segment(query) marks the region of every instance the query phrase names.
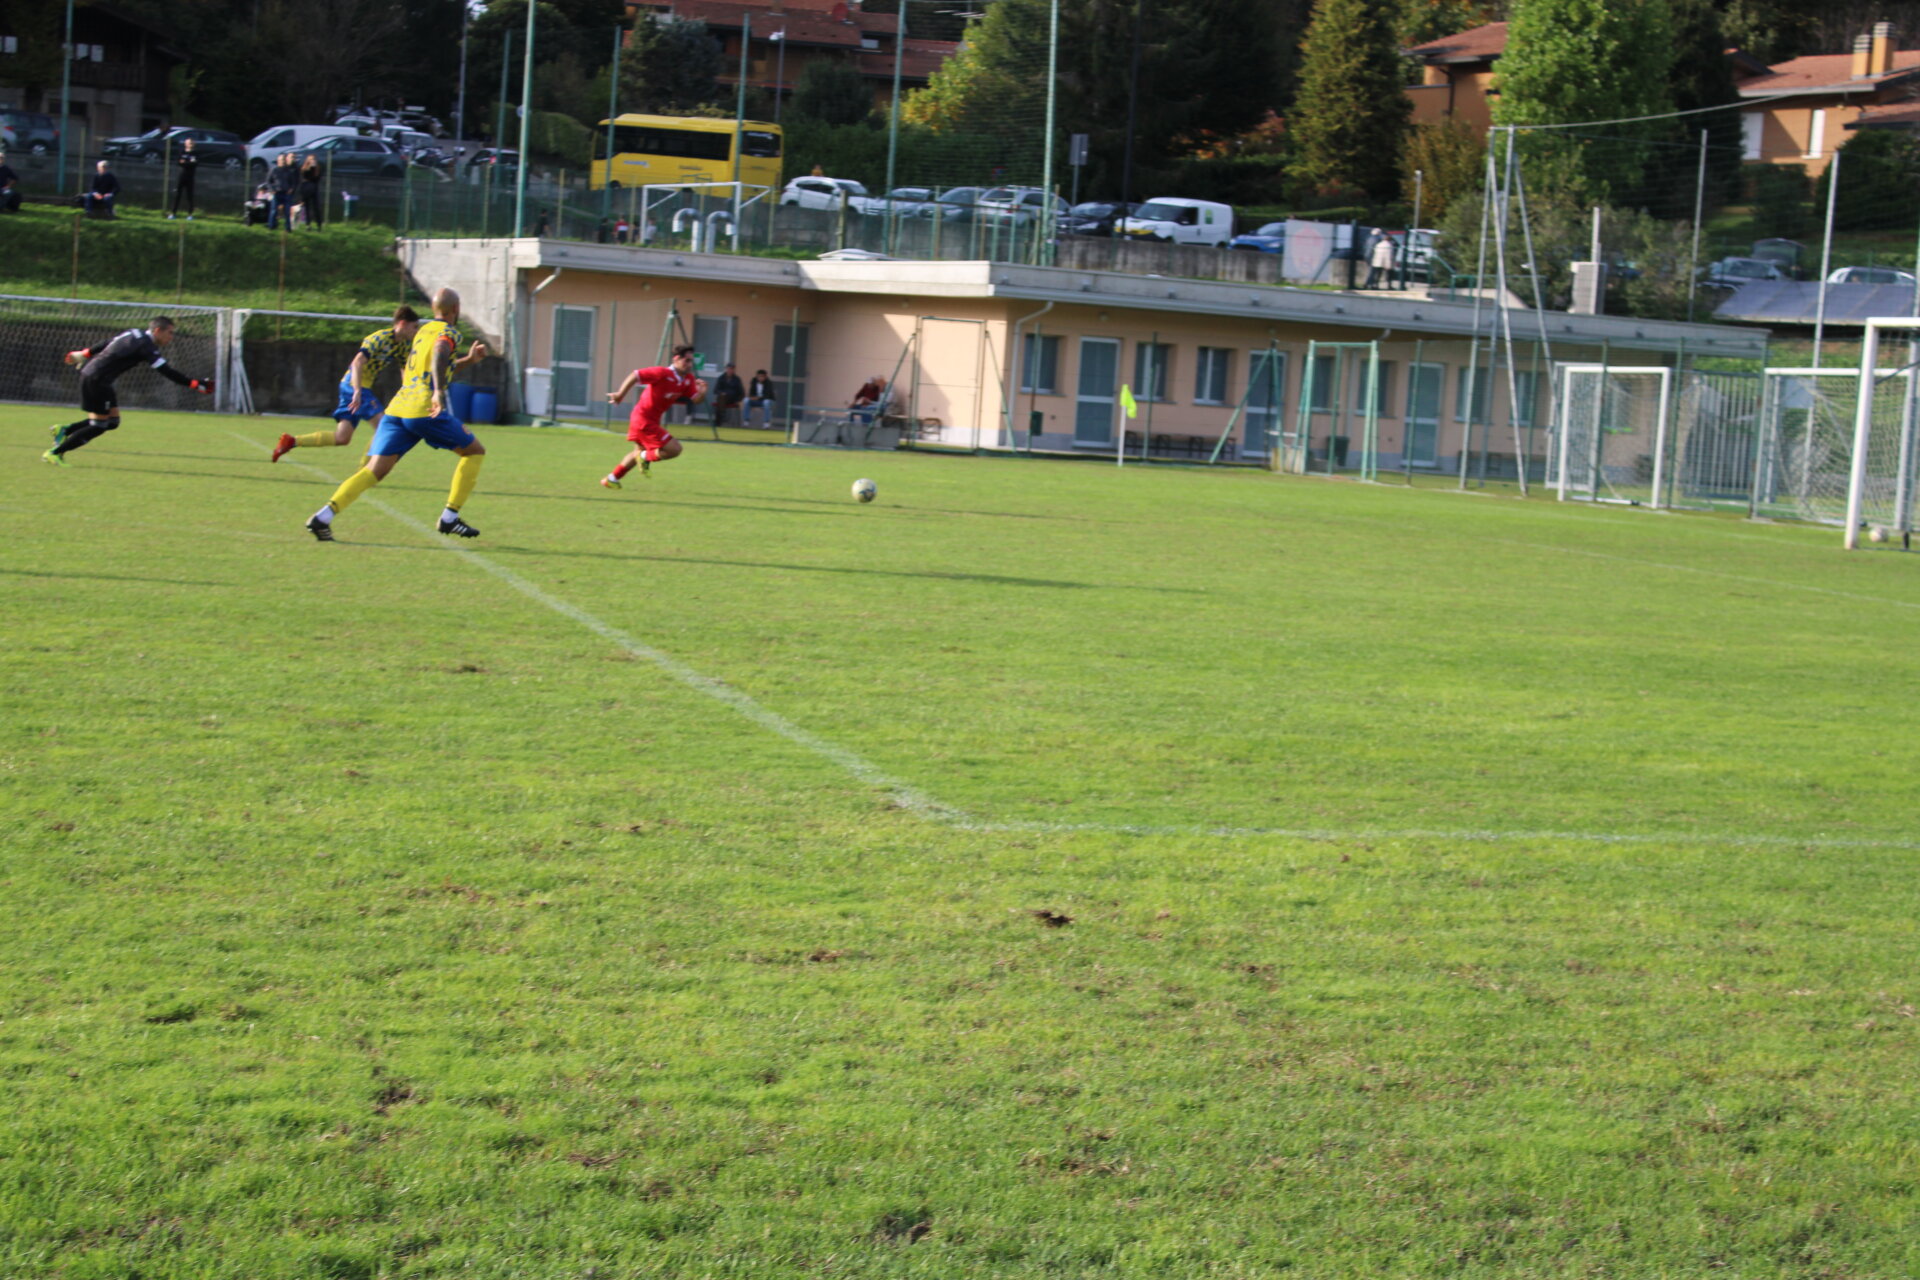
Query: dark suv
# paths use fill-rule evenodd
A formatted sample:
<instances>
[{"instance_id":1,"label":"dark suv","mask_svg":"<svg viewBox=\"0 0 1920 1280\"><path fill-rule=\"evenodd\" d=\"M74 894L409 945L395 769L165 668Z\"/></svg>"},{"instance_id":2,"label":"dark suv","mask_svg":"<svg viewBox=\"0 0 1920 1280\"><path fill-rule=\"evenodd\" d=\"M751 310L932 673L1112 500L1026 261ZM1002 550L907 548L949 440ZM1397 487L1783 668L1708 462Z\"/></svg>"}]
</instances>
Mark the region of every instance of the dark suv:
<instances>
[{"instance_id":1,"label":"dark suv","mask_svg":"<svg viewBox=\"0 0 1920 1280\"><path fill-rule=\"evenodd\" d=\"M246 143L235 134L203 128L175 127L171 129L157 128L140 135L106 139L100 149L104 156L136 160L156 165L179 155L186 140L192 139L201 164L236 169L245 165Z\"/></svg>"}]
</instances>

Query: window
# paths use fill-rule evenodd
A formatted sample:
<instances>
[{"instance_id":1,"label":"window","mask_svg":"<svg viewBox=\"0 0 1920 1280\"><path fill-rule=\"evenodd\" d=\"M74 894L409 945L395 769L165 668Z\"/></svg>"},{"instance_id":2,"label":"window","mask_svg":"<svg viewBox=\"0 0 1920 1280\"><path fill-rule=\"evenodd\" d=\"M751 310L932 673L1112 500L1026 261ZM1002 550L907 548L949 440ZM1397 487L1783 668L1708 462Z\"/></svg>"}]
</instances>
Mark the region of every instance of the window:
<instances>
[{"instance_id":1,"label":"window","mask_svg":"<svg viewBox=\"0 0 1920 1280\"><path fill-rule=\"evenodd\" d=\"M1249 354L1249 384L1247 389L1242 451L1246 456L1264 456L1278 433L1280 412L1284 401L1287 353L1275 350L1251 350Z\"/></svg>"},{"instance_id":2,"label":"window","mask_svg":"<svg viewBox=\"0 0 1920 1280\"><path fill-rule=\"evenodd\" d=\"M1807 158L1818 158L1823 154L1826 119L1826 111L1822 109L1815 109L1810 112L1810 124L1808 144L1805 154Z\"/></svg>"},{"instance_id":3,"label":"window","mask_svg":"<svg viewBox=\"0 0 1920 1280\"><path fill-rule=\"evenodd\" d=\"M1490 422L1490 397L1493 381L1492 373L1483 365L1472 368L1462 368L1458 375L1453 416L1457 422ZM1471 394L1471 416L1468 404L1470 390Z\"/></svg>"},{"instance_id":4,"label":"window","mask_svg":"<svg viewBox=\"0 0 1920 1280\"><path fill-rule=\"evenodd\" d=\"M1395 405L1392 399L1394 362L1382 360L1376 364L1375 398L1374 402L1376 415L1383 418L1395 416ZM1357 415L1364 415L1367 408L1367 387L1366 372L1369 362L1360 358L1357 362L1357 375L1355 381L1355 393L1352 412Z\"/></svg>"},{"instance_id":5,"label":"window","mask_svg":"<svg viewBox=\"0 0 1920 1280\"><path fill-rule=\"evenodd\" d=\"M1172 348L1170 344L1147 342L1136 344L1136 359L1132 391L1138 401L1169 402L1168 375Z\"/></svg>"},{"instance_id":6,"label":"window","mask_svg":"<svg viewBox=\"0 0 1920 1280\"><path fill-rule=\"evenodd\" d=\"M652 126L616 125L614 134L615 152L657 155L675 158L715 161L725 161L731 157L732 131L699 131Z\"/></svg>"},{"instance_id":7,"label":"window","mask_svg":"<svg viewBox=\"0 0 1920 1280\"><path fill-rule=\"evenodd\" d=\"M1743 148L1743 159L1758 160L1763 158L1762 144L1765 121L1765 117L1757 112L1745 114L1742 118Z\"/></svg>"},{"instance_id":8,"label":"window","mask_svg":"<svg viewBox=\"0 0 1920 1280\"><path fill-rule=\"evenodd\" d=\"M1517 426L1530 427L1536 425L1536 412L1538 393L1539 374L1532 371L1516 371L1514 376L1517 400L1512 409L1512 422Z\"/></svg>"},{"instance_id":9,"label":"window","mask_svg":"<svg viewBox=\"0 0 1920 1280\"><path fill-rule=\"evenodd\" d=\"M742 134L742 154L748 157L765 158L778 158L781 154L781 139L780 135L765 131L745 130Z\"/></svg>"},{"instance_id":10,"label":"window","mask_svg":"<svg viewBox=\"0 0 1920 1280\"><path fill-rule=\"evenodd\" d=\"M769 374L775 385L779 403L791 414L806 403L806 385L809 351L809 330L806 325L796 326L785 323L775 323L773 330L773 346Z\"/></svg>"},{"instance_id":11,"label":"window","mask_svg":"<svg viewBox=\"0 0 1920 1280\"><path fill-rule=\"evenodd\" d=\"M18 42L17 37L10 35L0 36L0 53L7 54L14 54L18 52Z\"/></svg>"},{"instance_id":12,"label":"window","mask_svg":"<svg viewBox=\"0 0 1920 1280\"><path fill-rule=\"evenodd\" d=\"M1021 392L1055 394L1058 388L1058 367L1061 338L1055 335L1030 334L1024 336L1025 349L1023 358Z\"/></svg>"},{"instance_id":13,"label":"window","mask_svg":"<svg viewBox=\"0 0 1920 1280\"><path fill-rule=\"evenodd\" d=\"M1336 392L1334 386L1336 359L1331 355L1315 355L1309 374L1312 384L1309 412L1332 413Z\"/></svg>"},{"instance_id":14,"label":"window","mask_svg":"<svg viewBox=\"0 0 1920 1280\"><path fill-rule=\"evenodd\" d=\"M1225 404L1228 393L1232 352L1228 349L1203 347L1198 350L1194 398L1197 404Z\"/></svg>"},{"instance_id":15,"label":"window","mask_svg":"<svg viewBox=\"0 0 1920 1280\"><path fill-rule=\"evenodd\" d=\"M726 363L734 362L733 337L735 321L733 317L716 317L695 315L692 327L692 344L701 363L701 377L709 376L704 370L717 374Z\"/></svg>"}]
</instances>

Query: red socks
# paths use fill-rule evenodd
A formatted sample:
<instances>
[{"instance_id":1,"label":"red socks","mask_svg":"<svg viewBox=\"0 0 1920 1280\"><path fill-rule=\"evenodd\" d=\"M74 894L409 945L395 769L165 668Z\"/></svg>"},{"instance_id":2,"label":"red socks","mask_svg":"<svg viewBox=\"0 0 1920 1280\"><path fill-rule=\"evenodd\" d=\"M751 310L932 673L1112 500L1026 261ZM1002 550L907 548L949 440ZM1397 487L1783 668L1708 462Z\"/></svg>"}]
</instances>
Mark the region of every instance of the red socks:
<instances>
[{"instance_id":1,"label":"red socks","mask_svg":"<svg viewBox=\"0 0 1920 1280\"><path fill-rule=\"evenodd\" d=\"M623 478L632 468L631 464L623 460L623 462L616 466L612 473L613 478L617 480Z\"/></svg>"}]
</instances>

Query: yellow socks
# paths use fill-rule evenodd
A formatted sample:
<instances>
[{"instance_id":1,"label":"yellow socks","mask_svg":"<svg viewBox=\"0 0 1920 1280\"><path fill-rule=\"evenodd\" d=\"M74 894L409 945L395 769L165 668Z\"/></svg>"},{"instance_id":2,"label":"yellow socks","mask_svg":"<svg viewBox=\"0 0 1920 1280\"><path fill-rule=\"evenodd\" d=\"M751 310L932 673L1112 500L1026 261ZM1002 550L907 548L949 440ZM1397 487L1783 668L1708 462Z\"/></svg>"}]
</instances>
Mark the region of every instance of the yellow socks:
<instances>
[{"instance_id":1,"label":"yellow socks","mask_svg":"<svg viewBox=\"0 0 1920 1280\"><path fill-rule=\"evenodd\" d=\"M485 455L460 456L454 473L447 504L448 509L460 511L474 490Z\"/></svg>"},{"instance_id":2,"label":"yellow socks","mask_svg":"<svg viewBox=\"0 0 1920 1280\"><path fill-rule=\"evenodd\" d=\"M301 447L332 447L336 445L335 432L331 430L307 433L294 437L296 444Z\"/></svg>"},{"instance_id":3,"label":"yellow socks","mask_svg":"<svg viewBox=\"0 0 1920 1280\"><path fill-rule=\"evenodd\" d=\"M340 512L377 483L378 479L371 470L364 467L358 470L338 487L330 501L330 505L336 513Z\"/></svg>"}]
</instances>

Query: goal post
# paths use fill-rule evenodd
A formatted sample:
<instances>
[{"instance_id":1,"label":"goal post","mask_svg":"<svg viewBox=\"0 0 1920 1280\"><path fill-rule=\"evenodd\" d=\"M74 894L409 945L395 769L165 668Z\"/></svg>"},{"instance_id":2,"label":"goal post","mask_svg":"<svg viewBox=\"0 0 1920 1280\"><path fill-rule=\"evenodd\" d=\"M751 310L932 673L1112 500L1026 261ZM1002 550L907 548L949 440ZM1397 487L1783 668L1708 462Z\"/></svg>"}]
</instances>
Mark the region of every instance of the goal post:
<instances>
[{"instance_id":1,"label":"goal post","mask_svg":"<svg viewBox=\"0 0 1920 1280\"><path fill-rule=\"evenodd\" d=\"M1559 501L1594 501L1658 507L1662 506L1672 402L1672 368L1665 366L1627 366L1562 362L1555 365L1556 397L1551 475Z\"/></svg>"},{"instance_id":2,"label":"goal post","mask_svg":"<svg viewBox=\"0 0 1920 1280\"><path fill-rule=\"evenodd\" d=\"M1879 367L1879 354L1883 331L1907 330L1911 339L1920 339L1920 317L1869 318L1866 323L1854 397L1854 414L1843 535L1844 548L1857 550L1861 526L1869 521L1904 533L1911 529L1915 482L1916 382L1911 362L1890 375Z\"/></svg>"},{"instance_id":3,"label":"goal post","mask_svg":"<svg viewBox=\"0 0 1920 1280\"><path fill-rule=\"evenodd\" d=\"M167 352L168 361L195 376L213 376L216 396L210 398L161 378L127 378L116 389L123 407L181 412L223 411L230 408L226 362L230 333L230 313L227 309L169 304L112 302L5 294L0 297L0 400L78 405L79 374L62 362L65 352L103 343L125 330L148 327L156 316L167 315L175 321L175 337Z\"/></svg>"}]
</instances>

